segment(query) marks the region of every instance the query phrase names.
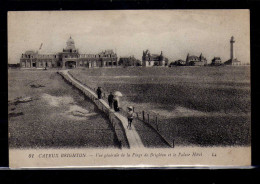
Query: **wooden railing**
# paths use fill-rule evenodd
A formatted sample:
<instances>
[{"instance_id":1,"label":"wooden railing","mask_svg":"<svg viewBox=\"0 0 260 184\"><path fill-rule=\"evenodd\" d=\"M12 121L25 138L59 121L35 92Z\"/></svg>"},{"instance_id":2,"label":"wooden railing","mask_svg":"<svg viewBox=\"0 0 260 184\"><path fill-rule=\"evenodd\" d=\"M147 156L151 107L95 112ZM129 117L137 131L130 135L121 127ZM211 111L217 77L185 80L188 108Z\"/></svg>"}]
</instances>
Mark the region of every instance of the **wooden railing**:
<instances>
[{"instance_id":1,"label":"wooden railing","mask_svg":"<svg viewBox=\"0 0 260 184\"><path fill-rule=\"evenodd\" d=\"M97 97L97 96L93 90L89 87L81 83L77 79L72 76L68 77L70 76L66 75L61 71L56 73L60 74L65 81L79 90L96 105L97 108L106 115L109 120L110 123L116 136L116 140L115 141L119 146L120 148L124 147L125 148L129 148L129 145L124 128L123 129L122 123L114 114L110 109L109 106L104 103L101 102ZM77 82L72 81L70 77L79 82L81 84L75 83ZM85 89L88 88L88 90Z\"/></svg>"}]
</instances>

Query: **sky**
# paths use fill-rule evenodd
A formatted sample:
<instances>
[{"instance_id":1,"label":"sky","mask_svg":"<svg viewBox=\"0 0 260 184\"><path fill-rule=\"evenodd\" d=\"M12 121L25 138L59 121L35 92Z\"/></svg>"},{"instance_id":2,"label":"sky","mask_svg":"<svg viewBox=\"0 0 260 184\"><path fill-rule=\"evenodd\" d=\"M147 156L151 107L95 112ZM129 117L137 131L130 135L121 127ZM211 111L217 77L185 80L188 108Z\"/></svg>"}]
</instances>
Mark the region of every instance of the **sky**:
<instances>
[{"instance_id":1,"label":"sky","mask_svg":"<svg viewBox=\"0 0 260 184\"><path fill-rule=\"evenodd\" d=\"M149 49L152 54L158 54L162 51L169 61L174 61L178 59L186 59L187 54L199 56L202 53L210 63L214 56L221 57L222 61L227 61L230 57L230 39L233 35L235 39L234 49L236 58L244 63L250 63L250 25L249 10L112 10L108 11L14 11L8 12L8 63L19 63L19 59L22 53L28 50L38 50L42 42L43 44L39 53L46 54L52 54L63 51L61 50L66 47L66 42L70 36L74 39L76 48L83 54L95 54L107 49L113 49L119 57L132 55L141 60L143 50Z\"/></svg>"}]
</instances>

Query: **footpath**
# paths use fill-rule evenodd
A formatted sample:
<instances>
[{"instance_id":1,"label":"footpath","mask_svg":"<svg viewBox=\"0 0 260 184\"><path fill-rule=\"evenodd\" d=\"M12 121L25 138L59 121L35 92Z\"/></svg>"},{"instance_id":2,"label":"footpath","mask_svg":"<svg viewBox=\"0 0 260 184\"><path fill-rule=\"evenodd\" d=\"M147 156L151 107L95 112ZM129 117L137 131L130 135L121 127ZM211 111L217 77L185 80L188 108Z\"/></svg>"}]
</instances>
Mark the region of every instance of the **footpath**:
<instances>
[{"instance_id":1,"label":"footpath","mask_svg":"<svg viewBox=\"0 0 260 184\"><path fill-rule=\"evenodd\" d=\"M126 117L110 108L106 101L102 99L98 99L98 98L95 92L75 79L69 74L68 70L63 70L58 72L64 77L69 78L69 81L74 84L75 88L76 87L80 90L85 94L90 94L95 98L89 98L92 100L97 100L101 103L102 107L102 111L106 113L112 113L121 123L123 127L128 143L130 148L144 148L144 143L143 145L142 141L133 124L132 125L131 129L127 129L128 121Z\"/></svg>"}]
</instances>

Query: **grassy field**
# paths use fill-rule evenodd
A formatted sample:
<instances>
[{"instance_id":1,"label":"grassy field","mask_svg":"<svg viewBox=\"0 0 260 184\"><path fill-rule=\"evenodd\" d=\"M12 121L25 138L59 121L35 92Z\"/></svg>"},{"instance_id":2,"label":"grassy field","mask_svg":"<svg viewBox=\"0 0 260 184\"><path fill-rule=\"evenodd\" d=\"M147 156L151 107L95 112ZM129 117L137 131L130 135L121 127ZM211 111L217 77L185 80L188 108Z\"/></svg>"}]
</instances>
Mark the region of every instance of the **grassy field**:
<instances>
[{"instance_id":1,"label":"grassy field","mask_svg":"<svg viewBox=\"0 0 260 184\"><path fill-rule=\"evenodd\" d=\"M202 146L223 145L249 145L251 137L250 128L250 114L251 110L250 93L250 70L249 66L234 67L227 66L223 67L183 67L161 68L156 67L148 68L104 68L71 70L70 73L79 80L84 83L93 88L102 87L105 93L117 90L123 93L121 104L124 110L129 105L133 105L136 111L140 112L144 110L152 115L156 113L159 117L159 130L167 137L175 140L176 144L183 145L198 145Z\"/></svg>"},{"instance_id":2,"label":"grassy field","mask_svg":"<svg viewBox=\"0 0 260 184\"><path fill-rule=\"evenodd\" d=\"M117 147L115 143L115 135L106 117L104 117L102 113L96 109L93 103L86 99L76 90L69 85L57 74L55 70L50 70L46 71L40 70L9 70L8 73L9 127L9 144L11 148L43 148L86 147ZM22 103L18 99L20 96L20 99L29 98L30 100ZM86 114L86 116L82 116L82 112Z\"/></svg>"}]
</instances>

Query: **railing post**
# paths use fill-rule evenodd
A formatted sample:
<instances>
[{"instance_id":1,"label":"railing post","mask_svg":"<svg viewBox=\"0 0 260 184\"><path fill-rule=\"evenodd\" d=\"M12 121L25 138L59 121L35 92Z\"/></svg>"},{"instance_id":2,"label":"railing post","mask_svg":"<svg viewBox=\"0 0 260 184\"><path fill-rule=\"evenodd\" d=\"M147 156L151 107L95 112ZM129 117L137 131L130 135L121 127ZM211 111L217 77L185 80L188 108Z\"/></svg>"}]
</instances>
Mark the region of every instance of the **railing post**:
<instances>
[{"instance_id":1,"label":"railing post","mask_svg":"<svg viewBox=\"0 0 260 184\"><path fill-rule=\"evenodd\" d=\"M144 111L142 111L143 117L143 121L145 121L145 115Z\"/></svg>"},{"instance_id":2,"label":"railing post","mask_svg":"<svg viewBox=\"0 0 260 184\"><path fill-rule=\"evenodd\" d=\"M158 117L156 115L156 126L158 132Z\"/></svg>"},{"instance_id":3,"label":"railing post","mask_svg":"<svg viewBox=\"0 0 260 184\"><path fill-rule=\"evenodd\" d=\"M113 128L114 128L113 119L110 115L110 121Z\"/></svg>"},{"instance_id":4,"label":"railing post","mask_svg":"<svg viewBox=\"0 0 260 184\"><path fill-rule=\"evenodd\" d=\"M149 118L149 114L148 112L147 117L148 123L150 123Z\"/></svg>"}]
</instances>

